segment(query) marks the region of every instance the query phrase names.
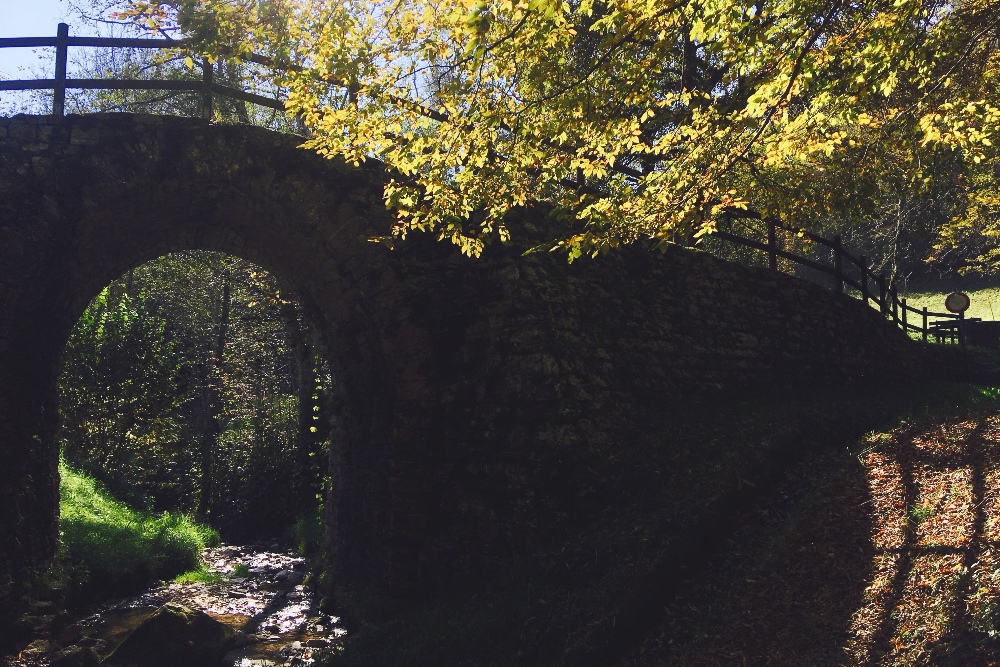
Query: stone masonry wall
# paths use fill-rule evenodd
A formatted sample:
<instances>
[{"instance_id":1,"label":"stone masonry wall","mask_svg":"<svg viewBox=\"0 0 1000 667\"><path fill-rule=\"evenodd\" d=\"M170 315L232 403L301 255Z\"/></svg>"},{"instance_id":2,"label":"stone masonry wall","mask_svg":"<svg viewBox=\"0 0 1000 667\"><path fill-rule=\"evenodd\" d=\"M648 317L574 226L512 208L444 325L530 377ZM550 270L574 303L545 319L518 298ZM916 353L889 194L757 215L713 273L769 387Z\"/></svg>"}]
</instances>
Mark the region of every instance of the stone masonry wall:
<instances>
[{"instance_id":1,"label":"stone masonry wall","mask_svg":"<svg viewBox=\"0 0 1000 667\"><path fill-rule=\"evenodd\" d=\"M405 465L423 469L421 566L430 579L448 575L457 563L480 564L495 560L497 551L528 555L542 543L553 541L572 513L600 512L603 507L587 505L592 489L605 483L592 464L657 435L646 430L650 417L697 399L710 402L723 391L751 387L836 387L952 377L962 368L959 350L917 345L862 302L784 274L736 265L695 250L672 246L664 254L637 249L568 265L562 257L501 251L476 262L451 258L440 263L438 297L412 313L413 321L441 330L427 373L440 389L437 416L428 417L435 448ZM537 217L524 213L511 228L532 227Z\"/></svg>"},{"instance_id":2,"label":"stone masonry wall","mask_svg":"<svg viewBox=\"0 0 1000 667\"><path fill-rule=\"evenodd\" d=\"M295 139L252 128L214 126L199 120L111 114L68 118L20 117L0 120L0 613L28 588L31 571L43 565L55 547L57 506L56 373L69 329L92 297L128 268L174 250L197 248L233 253L266 267L297 290L324 337L337 381L338 409L333 419L328 526L333 573L340 583L404 593L473 569L508 552L528 553L572 512L589 511L587 460L644 435L638 414L671 408L676 400L742 386L812 386L920 378L947 368L947 354L914 344L862 303L791 277L727 263L696 251L673 247L664 253L633 250L569 265L558 255L523 256L514 248L491 247L483 260L464 259L450 247L421 237L392 252L366 239L389 228L377 165L354 169L295 148ZM514 234L544 237L545 215L530 208L511 217Z\"/></svg>"}]
</instances>

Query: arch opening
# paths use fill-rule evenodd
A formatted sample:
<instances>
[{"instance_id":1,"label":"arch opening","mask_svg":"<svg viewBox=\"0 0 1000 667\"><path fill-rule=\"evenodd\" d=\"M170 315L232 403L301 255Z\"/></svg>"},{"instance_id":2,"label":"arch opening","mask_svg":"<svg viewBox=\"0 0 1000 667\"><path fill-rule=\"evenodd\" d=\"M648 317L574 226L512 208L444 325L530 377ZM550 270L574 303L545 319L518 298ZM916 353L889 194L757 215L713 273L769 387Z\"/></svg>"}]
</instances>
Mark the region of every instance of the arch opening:
<instances>
[{"instance_id":1,"label":"arch opening","mask_svg":"<svg viewBox=\"0 0 1000 667\"><path fill-rule=\"evenodd\" d=\"M167 254L191 249L224 252L253 262L282 279L281 290L296 294L323 342L332 376L330 442L324 551L330 580L380 590L407 586L417 580L424 504L420 497L425 434L436 417L437 378L427 370L435 344L448 338L431 335L433 310L425 305L440 281L423 258L389 253L367 239L385 234L390 222L378 193L379 173L331 162L296 148L297 141L255 128L220 127L194 120L121 114L81 117L0 119L1 152L0 180L7 188L0 214L0 299L10 317L0 319L0 530L0 623L16 617L41 590L35 587L58 545L59 375L66 341L91 300L128 271ZM154 510L170 499L148 494Z\"/></svg>"},{"instance_id":2,"label":"arch opening","mask_svg":"<svg viewBox=\"0 0 1000 667\"><path fill-rule=\"evenodd\" d=\"M322 539L322 502L330 443L332 374L320 335L291 289L261 267L237 257L207 250L174 252L135 267L99 291L74 326L64 350L58 381L60 423L57 437L64 470L75 478L81 471L97 479L114 497L141 511L190 515L218 531L226 542L280 541L303 550L318 551Z\"/></svg>"}]
</instances>

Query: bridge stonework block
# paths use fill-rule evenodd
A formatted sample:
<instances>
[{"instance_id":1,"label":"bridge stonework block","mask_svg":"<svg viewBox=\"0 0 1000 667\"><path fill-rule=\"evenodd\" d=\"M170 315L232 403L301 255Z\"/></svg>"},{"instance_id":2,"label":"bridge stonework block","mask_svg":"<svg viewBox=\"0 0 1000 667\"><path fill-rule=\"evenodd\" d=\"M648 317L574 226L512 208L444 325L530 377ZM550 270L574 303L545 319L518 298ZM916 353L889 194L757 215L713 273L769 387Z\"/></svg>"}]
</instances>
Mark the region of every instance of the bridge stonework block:
<instances>
[{"instance_id":1,"label":"bridge stonework block","mask_svg":"<svg viewBox=\"0 0 1000 667\"><path fill-rule=\"evenodd\" d=\"M744 385L829 384L911 378L940 369L917 347L861 303L789 277L727 263L702 253L674 247L662 255L633 251L571 265L552 255L522 257L516 249L491 247L483 260L464 259L448 246L417 238L394 252L367 240L390 229L377 164L355 169L296 148L296 139L253 128L214 126L201 120L116 114L0 119L0 612L12 611L56 546L58 509L56 380L60 356L74 322L98 291L130 268L174 250L200 248L231 253L259 263L295 289L324 337L337 387L327 517L331 566L337 582L406 593L522 552L558 529L567 512L585 511L586 462L612 443L643 436L636 412L659 409L680 395ZM549 224L536 208L512 214L511 226L530 235Z\"/></svg>"}]
</instances>

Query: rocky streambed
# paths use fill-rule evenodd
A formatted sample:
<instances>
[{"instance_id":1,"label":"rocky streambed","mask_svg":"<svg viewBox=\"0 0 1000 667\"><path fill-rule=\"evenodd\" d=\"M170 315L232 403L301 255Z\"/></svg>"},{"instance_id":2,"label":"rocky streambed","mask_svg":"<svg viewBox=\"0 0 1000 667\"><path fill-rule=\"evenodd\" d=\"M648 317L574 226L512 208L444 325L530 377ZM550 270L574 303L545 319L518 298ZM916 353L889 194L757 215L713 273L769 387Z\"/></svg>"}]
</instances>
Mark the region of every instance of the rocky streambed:
<instances>
[{"instance_id":1,"label":"rocky streambed","mask_svg":"<svg viewBox=\"0 0 1000 667\"><path fill-rule=\"evenodd\" d=\"M236 635L227 641L229 650L219 663L220 667L251 667L308 666L325 654L338 651L345 633L337 617L321 612L313 590L304 582L306 571L304 559L293 554L280 552L275 548L222 545L204 551L201 558L210 575L207 582L160 584L134 597L106 602L69 617L59 617L35 630L35 639L16 654L5 659L11 667L88 667L101 663L158 610L169 603L171 607L201 611L230 628Z\"/></svg>"}]
</instances>

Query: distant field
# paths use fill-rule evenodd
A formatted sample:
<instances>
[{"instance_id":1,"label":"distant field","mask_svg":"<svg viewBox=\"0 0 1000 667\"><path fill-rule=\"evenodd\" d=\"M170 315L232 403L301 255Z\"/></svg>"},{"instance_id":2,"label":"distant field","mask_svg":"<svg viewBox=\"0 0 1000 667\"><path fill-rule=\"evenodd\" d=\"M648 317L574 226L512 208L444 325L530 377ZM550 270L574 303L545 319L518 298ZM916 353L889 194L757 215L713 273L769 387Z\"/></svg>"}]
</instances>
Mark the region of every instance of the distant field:
<instances>
[{"instance_id":1,"label":"distant field","mask_svg":"<svg viewBox=\"0 0 1000 667\"><path fill-rule=\"evenodd\" d=\"M961 289L970 297L971 305L964 315L968 318L980 318L984 320L995 320L1000 319L1000 285L978 289ZM945 297L954 290L948 288L944 291L911 292L907 297L907 305L919 309L926 307L931 311L938 312L947 312L944 305Z\"/></svg>"}]
</instances>

